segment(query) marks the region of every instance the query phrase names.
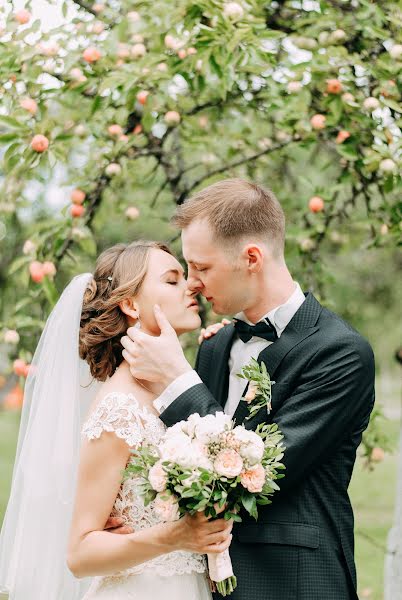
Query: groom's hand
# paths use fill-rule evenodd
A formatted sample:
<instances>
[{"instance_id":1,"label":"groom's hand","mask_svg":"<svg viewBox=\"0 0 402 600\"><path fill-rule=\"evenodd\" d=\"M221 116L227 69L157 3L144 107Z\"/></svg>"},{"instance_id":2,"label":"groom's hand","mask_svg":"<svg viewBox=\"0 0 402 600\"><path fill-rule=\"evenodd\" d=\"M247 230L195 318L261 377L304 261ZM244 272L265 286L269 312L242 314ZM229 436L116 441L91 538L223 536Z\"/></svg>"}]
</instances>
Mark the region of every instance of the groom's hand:
<instances>
[{"instance_id":1,"label":"groom's hand","mask_svg":"<svg viewBox=\"0 0 402 600\"><path fill-rule=\"evenodd\" d=\"M131 373L135 378L151 382L159 383L166 387L179 376L192 369L185 357L176 333L163 312L158 305L154 306L154 312L156 320L161 332L159 336L151 336L138 329L132 327L127 330L127 335L122 338L121 342L124 348L122 355L130 366Z\"/></svg>"}]
</instances>

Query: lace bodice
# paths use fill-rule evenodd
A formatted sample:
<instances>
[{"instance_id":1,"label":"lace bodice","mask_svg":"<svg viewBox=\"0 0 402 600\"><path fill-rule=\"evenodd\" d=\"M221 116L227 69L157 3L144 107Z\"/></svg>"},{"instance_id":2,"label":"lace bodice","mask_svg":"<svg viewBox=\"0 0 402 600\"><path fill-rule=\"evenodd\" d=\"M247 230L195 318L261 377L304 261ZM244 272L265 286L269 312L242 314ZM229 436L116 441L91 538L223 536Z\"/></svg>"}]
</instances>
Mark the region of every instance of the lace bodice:
<instances>
[{"instance_id":1,"label":"lace bodice","mask_svg":"<svg viewBox=\"0 0 402 600\"><path fill-rule=\"evenodd\" d=\"M124 439L130 448L135 448L144 442L158 445L165 430L165 426L159 418L145 407L141 406L133 395L115 392L107 394L98 404L83 426L82 433L88 440L99 438L103 431L114 432L119 438ZM135 531L148 528L161 522L154 510L152 501L148 506L144 506L142 498L138 492L139 479L134 476L123 482L118 493L112 512L112 516L118 516L123 518L126 524L132 526ZM108 577L115 581L116 577L126 577L132 574L142 572L146 569L151 569L160 575L168 576L194 572L202 573L206 569L204 556L183 551L174 551Z\"/></svg>"}]
</instances>

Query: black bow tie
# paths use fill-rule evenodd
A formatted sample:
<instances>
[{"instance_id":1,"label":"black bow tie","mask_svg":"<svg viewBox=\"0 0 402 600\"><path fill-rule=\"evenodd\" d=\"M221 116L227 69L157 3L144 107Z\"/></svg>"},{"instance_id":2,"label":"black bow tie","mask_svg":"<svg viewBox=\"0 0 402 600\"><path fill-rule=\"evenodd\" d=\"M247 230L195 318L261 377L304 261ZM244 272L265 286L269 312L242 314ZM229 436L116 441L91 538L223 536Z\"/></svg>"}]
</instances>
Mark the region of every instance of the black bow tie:
<instances>
[{"instance_id":1,"label":"black bow tie","mask_svg":"<svg viewBox=\"0 0 402 600\"><path fill-rule=\"evenodd\" d=\"M245 343L247 342L254 336L262 338L268 341L274 342L278 338L276 330L274 326L270 322L266 317L265 322L259 322L255 325L250 325L245 322L241 320L234 320L234 326L236 331L240 339Z\"/></svg>"}]
</instances>

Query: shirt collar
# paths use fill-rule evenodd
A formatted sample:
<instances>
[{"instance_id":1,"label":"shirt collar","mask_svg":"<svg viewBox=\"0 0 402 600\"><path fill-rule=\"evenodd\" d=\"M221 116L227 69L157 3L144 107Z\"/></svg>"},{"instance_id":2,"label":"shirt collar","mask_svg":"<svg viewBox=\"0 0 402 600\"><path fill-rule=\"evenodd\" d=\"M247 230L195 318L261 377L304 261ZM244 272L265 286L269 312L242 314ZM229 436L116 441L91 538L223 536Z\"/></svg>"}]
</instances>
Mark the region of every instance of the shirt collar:
<instances>
[{"instance_id":1,"label":"shirt collar","mask_svg":"<svg viewBox=\"0 0 402 600\"><path fill-rule=\"evenodd\" d=\"M295 281L295 289L291 295L286 301L286 302L278 306L271 310L262 317L261 317L259 321L263 321L267 317L275 328L278 336L279 337L306 298L303 293L299 284ZM243 312L241 312L235 315L235 318L246 322L251 325L254 324L246 318Z\"/></svg>"}]
</instances>

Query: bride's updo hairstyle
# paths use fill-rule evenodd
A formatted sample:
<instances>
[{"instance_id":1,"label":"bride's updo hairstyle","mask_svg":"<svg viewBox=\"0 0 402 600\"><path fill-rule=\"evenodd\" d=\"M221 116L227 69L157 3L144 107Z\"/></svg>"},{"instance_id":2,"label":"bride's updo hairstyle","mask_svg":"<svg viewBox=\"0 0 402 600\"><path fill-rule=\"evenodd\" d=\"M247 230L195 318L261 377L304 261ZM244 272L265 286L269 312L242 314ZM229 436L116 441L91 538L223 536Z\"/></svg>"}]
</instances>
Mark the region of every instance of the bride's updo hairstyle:
<instances>
[{"instance_id":1,"label":"bride's updo hairstyle","mask_svg":"<svg viewBox=\"0 0 402 600\"><path fill-rule=\"evenodd\" d=\"M104 251L97 260L93 279L89 283L84 295L80 325L79 342L79 351L80 357L88 362L92 376L100 381L105 381L107 377L111 376L122 361L122 346L120 340L125 333L129 325L127 317L121 310L119 305L122 301L136 296L139 292L147 272L151 249L159 249L172 254L168 247L161 243L150 241L136 241L130 244L118 244Z\"/></svg>"}]
</instances>

